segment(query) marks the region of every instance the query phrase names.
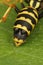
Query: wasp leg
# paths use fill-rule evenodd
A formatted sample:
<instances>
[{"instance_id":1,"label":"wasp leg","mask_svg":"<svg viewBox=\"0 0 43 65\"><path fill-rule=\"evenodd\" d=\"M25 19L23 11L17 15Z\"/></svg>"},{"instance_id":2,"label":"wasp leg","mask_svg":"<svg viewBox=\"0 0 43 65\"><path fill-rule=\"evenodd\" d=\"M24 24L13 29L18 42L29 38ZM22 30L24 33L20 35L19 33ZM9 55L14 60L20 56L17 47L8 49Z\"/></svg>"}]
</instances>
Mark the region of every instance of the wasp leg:
<instances>
[{"instance_id":1,"label":"wasp leg","mask_svg":"<svg viewBox=\"0 0 43 65\"><path fill-rule=\"evenodd\" d=\"M39 19L43 18L43 10L42 8L39 12Z\"/></svg>"},{"instance_id":2,"label":"wasp leg","mask_svg":"<svg viewBox=\"0 0 43 65\"><path fill-rule=\"evenodd\" d=\"M22 8L24 8L25 7L23 3L23 0L19 0L19 1L21 4ZM17 13L21 12L20 11L17 7L16 5L14 8Z\"/></svg>"},{"instance_id":3,"label":"wasp leg","mask_svg":"<svg viewBox=\"0 0 43 65\"><path fill-rule=\"evenodd\" d=\"M21 4L22 8L25 8L25 4L24 6L23 1Z\"/></svg>"},{"instance_id":4,"label":"wasp leg","mask_svg":"<svg viewBox=\"0 0 43 65\"><path fill-rule=\"evenodd\" d=\"M17 14L20 12L20 11L16 5L15 8L14 8Z\"/></svg>"},{"instance_id":5,"label":"wasp leg","mask_svg":"<svg viewBox=\"0 0 43 65\"><path fill-rule=\"evenodd\" d=\"M8 8L1 19L0 18L0 23L4 21L5 22L9 12L10 12L10 11L12 7L9 6Z\"/></svg>"}]
</instances>

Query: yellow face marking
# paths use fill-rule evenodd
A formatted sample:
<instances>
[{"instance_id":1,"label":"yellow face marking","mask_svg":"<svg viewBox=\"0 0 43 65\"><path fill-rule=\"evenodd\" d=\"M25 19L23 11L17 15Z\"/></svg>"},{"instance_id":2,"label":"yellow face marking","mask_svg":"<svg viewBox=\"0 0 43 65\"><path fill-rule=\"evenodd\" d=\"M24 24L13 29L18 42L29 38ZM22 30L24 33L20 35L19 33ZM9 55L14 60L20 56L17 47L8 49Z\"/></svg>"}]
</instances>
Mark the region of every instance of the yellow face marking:
<instances>
[{"instance_id":1,"label":"yellow face marking","mask_svg":"<svg viewBox=\"0 0 43 65\"><path fill-rule=\"evenodd\" d=\"M19 41L18 38L15 37L14 40L15 45L18 46L19 46L23 43L25 42L21 39Z\"/></svg>"},{"instance_id":2,"label":"yellow face marking","mask_svg":"<svg viewBox=\"0 0 43 65\"><path fill-rule=\"evenodd\" d=\"M21 17L19 18L17 18L16 21L18 20L22 20L28 22L32 27L33 30L35 26L29 18Z\"/></svg>"},{"instance_id":3,"label":"yellow face marking","mask_svg":"<svg viewBox=\"0 0 43 65\"><path fill-rule=\"evenodd\" d=\"M28 34L29 35L30 35L30 31L28 31L28 29L26 27L19 24L13 27L15 28L19 28L25 30Z\"/></svg>"},{"instance_id":4,"label":"yellow face marking","mask_svg":"<svg viewBox=\"0 0 43 65\"><path fill-rule=\"evenodd\" d=\"M22 14L26 14L32 16L36 21L37 24L38 20L33 13L26 11L24 11L18 14L18 15Z\"/></svg>"}]
</instances>

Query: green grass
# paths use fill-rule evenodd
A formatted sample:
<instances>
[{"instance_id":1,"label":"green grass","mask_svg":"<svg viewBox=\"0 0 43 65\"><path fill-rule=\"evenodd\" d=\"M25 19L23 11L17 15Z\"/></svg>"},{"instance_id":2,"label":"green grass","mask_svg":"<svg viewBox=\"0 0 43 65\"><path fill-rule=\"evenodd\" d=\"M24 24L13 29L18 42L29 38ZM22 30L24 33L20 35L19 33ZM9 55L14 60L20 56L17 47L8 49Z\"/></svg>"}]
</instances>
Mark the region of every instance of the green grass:
<instances>
[{"instance_id":1,"label":"green grass","mask_svg":"<svg viewBox=\"0 0 43 65\"><path fill-rule=\"evenodd\" d=\"M15 11L14 10L13 8L11 11L12 12L10 12L8 17L5 23L0 23L0 65L43 65L43 19L40 20L38 24L37 24L35 29L34 29L29 37L28 36L27 42L26 42L22 45L20 47L16 47L13 43L13 25L15 21L16 17L17 16ZM2 4L0 4L0 18L1 18L8 7Z\"/></svg>"}]
</instances>

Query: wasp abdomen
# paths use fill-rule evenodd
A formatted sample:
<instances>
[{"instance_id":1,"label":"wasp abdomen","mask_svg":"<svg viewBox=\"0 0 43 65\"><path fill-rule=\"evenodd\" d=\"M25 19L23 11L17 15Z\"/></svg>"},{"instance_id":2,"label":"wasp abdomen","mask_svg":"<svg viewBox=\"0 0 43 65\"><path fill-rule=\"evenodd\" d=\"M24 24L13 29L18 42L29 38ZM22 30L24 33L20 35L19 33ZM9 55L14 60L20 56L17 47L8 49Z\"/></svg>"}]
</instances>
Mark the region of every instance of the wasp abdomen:
<instances>
[{"instance_id":1,"label":"wasp abdomen","mask_svg":"<svg viewBox=\"0 0 43 65\"><path fill-rule=\"evenodd\" d=\"M38 15L37 11L33 8L27 7L28 8L23 8L18 14L15 24L15 26L20 25L21 25L20 29L21 28L25 30L25 29L21 27L25 26L26 27L28 31L32 31L32 28L33 30L38 20Z\"/></svg>"}]
</instances>

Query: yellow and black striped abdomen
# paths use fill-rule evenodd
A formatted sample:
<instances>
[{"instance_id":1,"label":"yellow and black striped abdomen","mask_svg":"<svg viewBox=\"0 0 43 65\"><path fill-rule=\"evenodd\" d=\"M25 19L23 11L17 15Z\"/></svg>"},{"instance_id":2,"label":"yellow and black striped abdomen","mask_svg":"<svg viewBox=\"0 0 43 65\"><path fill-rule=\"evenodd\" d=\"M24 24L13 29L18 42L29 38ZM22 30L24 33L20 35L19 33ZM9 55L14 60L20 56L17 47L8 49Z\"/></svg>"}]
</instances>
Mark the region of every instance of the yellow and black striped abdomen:
<instances>
[{"instance_id":1,"label":"yellow and black striped abdomen","mask_svg":"<svg viewBox=\"0 0 43 65\"><path fill-rule=\"evenodd\" d=\"M33 7L37 9L39 9L41 4L41 0L30 0L30 3L29 3L31 7Z\"/></svg>"},{"instance_id":2,"label":"yellow and black striped abdomen","mask_svg":"<svg viewBox=\"0 0 43 65\"><path fill-rule=\"evenodd\" d=\"M14 25L14 27L20 28L24 30L29 34L30 34L30 33L32 30L32 28L33 30L38 21L38 15L37 11L33 8L29 7L25 8L23 8L18 14L16 21Z\"/></svg>"}]
</instances>

